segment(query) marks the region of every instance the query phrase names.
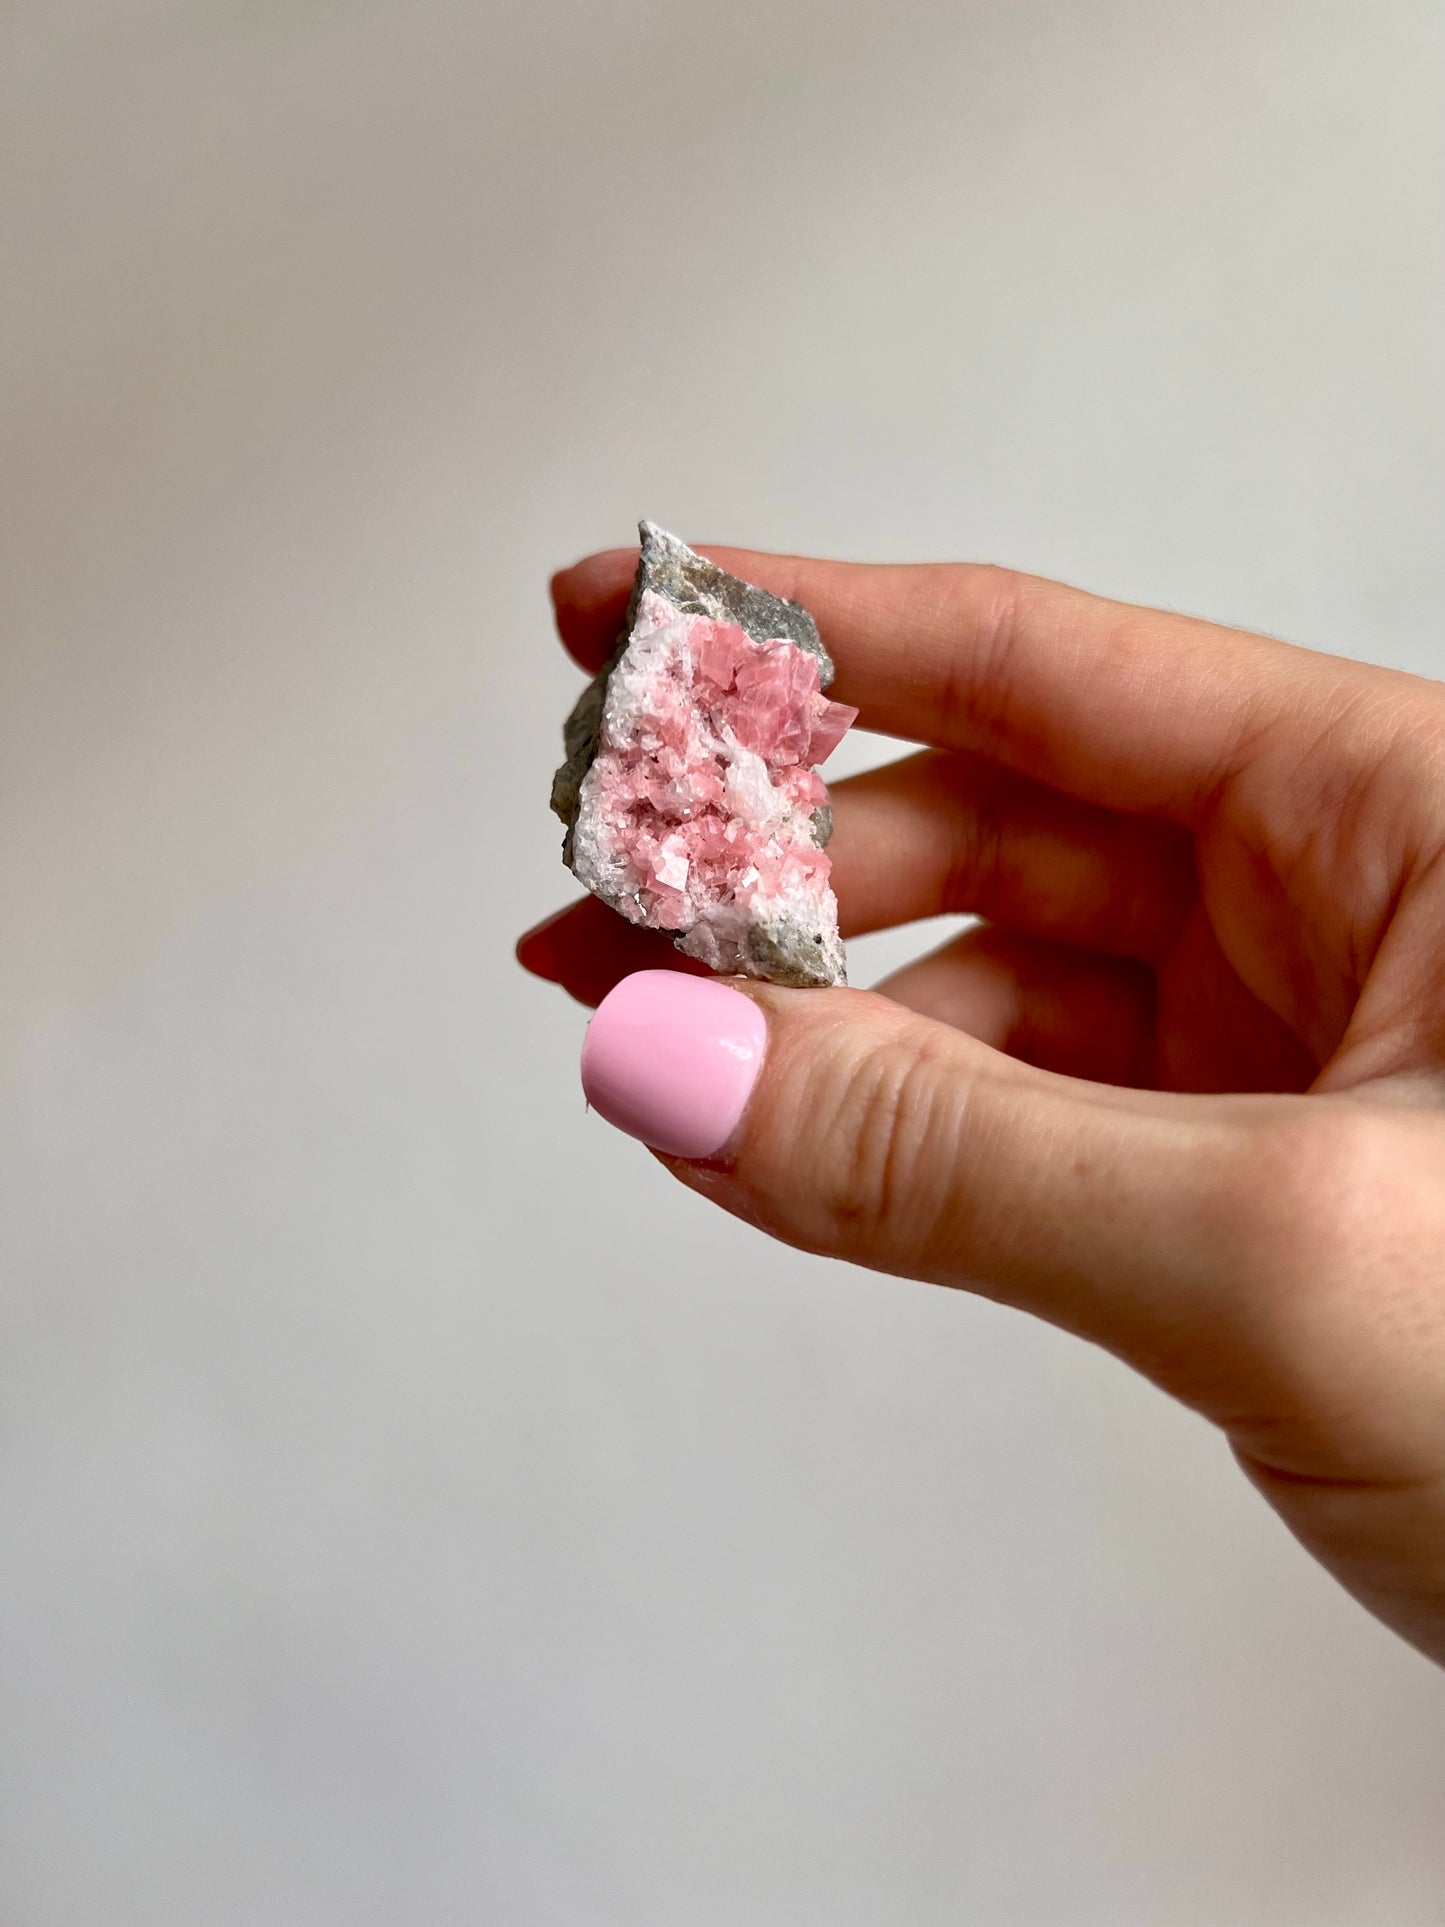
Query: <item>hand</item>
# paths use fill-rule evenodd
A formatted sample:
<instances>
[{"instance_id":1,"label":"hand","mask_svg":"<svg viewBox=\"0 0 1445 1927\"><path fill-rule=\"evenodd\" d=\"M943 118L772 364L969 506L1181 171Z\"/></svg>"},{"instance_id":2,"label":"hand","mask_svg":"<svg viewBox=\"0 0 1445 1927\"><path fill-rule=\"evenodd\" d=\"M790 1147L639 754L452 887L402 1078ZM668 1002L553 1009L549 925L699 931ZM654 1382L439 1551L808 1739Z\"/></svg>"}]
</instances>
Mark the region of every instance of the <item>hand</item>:
<instances>
[{"instance_id":1,"label":"hand","mask_svg":"<svg viewBox=\"0 0 1445 1927\"><path fill-rule=\"evenodd\" d=\"M983 1293L1103 1344L1223 1429L1242 1467L1305 1545L1371 1610L1428 1654L1445 1660L1445 687L984 566L867 567L712 549L722 566L810 608L839 667L835 691L867 728L934 747L835 787L834 878L845 936L949 911L985 921L868 994L629 975L686 962L588 898L522 939L521 961L590 1003L629 978L588 1032L588 1093L606 1113L655 1145L684 1184L794 1246ZM620 627L636 551L613 551L565 570L552 585L562 638L586 669L597 668ZM668 1030L667 1053L628 1050L637 1019Z\"/></svg>"}]
</instances>

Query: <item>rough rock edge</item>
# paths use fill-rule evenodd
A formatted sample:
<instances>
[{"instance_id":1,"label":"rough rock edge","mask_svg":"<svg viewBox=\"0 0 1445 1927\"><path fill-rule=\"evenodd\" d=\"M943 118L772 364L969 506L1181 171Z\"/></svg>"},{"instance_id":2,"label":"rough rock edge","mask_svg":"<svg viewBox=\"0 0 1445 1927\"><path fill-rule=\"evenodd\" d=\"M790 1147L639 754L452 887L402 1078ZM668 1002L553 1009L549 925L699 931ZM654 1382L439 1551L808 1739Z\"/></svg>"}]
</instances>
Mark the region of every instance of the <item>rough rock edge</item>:
<instances>
[{"instance_id":1,"label":"rough rock edge","mask_svg":"<svg viewBox=\"0 0 1445 1927\"><path fill-rule=\"evenodd\" d=\"M611 672L626 652L642 596L650 588L684 612L735 624L756 642L785 638L817 657L820 689L826 690L834 679L834 667L811 615L799 604L773 595L726 572L650 521L640 523L641 555L622 630L607 662L579 697L564 726L564 761L554 775L550 806L565 826L562 859L575 874L573 847L582 783L595 758L603 721L606 691ZM841 965L835 969L817 940L804 930L756 924L749 931L746 972L790 987L820 987L847 981ZM831 808L821 807L811 817L818 848L826 846L834 828Z\"/></svg>"}]
</instances>

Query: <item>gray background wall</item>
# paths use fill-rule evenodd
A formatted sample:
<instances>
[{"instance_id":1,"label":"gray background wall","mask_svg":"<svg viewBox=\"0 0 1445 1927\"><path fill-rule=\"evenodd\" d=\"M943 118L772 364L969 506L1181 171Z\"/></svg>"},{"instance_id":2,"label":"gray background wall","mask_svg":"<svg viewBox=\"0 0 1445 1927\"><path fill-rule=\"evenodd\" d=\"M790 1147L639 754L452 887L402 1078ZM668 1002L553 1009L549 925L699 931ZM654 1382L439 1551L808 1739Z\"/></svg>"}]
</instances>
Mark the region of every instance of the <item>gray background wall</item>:
<instances>
[{"instance_id":1,"label":"gray background wall","mask_svg":"<svg viewBox=\"0 0 1445 1927\"><path fill-rule=\"evenodd\" d=\"M1429 0L1085 0L473 5L445 0L12 0L0 13L4 399L0 848L0 1918L7 1927L350 1927L375 1921L545 1926L1435 1927L1445 1911L1445 1696L1440 1679L1320 1578L1197 1424L1098 1355L991 1307L769 1249L584 1115L574 1073L583 1014L512 966L513 932L567 896L542 795L574 676L548 637L545 573L650 514L691 536L861 556L986 556L1436 673L1444 672L1441 17ZM933 933L858 946L865 981Z\"/></svg>"}]
</instances>

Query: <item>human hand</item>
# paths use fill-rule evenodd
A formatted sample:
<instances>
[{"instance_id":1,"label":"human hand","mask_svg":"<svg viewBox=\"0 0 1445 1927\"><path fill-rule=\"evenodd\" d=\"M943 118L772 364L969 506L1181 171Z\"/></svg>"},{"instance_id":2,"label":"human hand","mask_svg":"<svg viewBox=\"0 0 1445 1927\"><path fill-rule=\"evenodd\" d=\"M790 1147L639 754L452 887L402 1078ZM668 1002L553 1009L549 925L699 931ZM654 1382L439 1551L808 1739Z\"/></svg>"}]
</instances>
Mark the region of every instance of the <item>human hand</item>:
<instances>
[{"instance_id":1,"label":"human hand","mask_svg":"<svg viewBox=\"0 0 1445 1927\"><path fill-rule=\"evenodd\" d=\"M594 1004L627 979L589 1029L583 1069L593 1105L652 1144L685 1185L797 1247L989 1295L1100 1343L1222 1428L1243 1468L1300 1539L1367 1607L1425 1652L1445 1660L1445 686L988 567L852 565L711 549L721 566L809 608L837 665L836 699L858 706L862 727L934 747L834 787L834 878L844 936L953 911L985 921L868 993L629 974L690 968L667 943L587 898L521 940L523 964ZM552 584L562 640L594 672L621 627L636 550L590 556ZM639 1025L669 1037L664 1053L633 1048Z\"/></svg>"}]
</instances>

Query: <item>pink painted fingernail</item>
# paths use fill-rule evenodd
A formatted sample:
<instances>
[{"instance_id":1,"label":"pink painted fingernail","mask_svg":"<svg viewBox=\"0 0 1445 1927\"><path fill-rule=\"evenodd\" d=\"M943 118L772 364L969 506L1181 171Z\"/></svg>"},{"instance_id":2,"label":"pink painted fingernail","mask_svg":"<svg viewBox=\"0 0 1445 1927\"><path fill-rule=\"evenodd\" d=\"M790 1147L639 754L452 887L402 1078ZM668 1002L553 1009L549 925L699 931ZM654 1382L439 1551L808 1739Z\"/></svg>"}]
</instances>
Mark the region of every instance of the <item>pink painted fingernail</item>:
<instances>
[{"instance_id":1,"label":"pink painted fingernail","mask_svg":"<svg viewBox=\"0 0 1445 1927\"><path fill-rule=\"evenodd\" d=\"M639 972L622 980L599 1005L588 1028L581 1056L582 1083L588 1103L613 1125L666 1155L702 1159L719 1150L739 1124L763 1060L767 1024L762 1010L743 994L718 981L663 970Z\"/></svg>"}]
</instances>

